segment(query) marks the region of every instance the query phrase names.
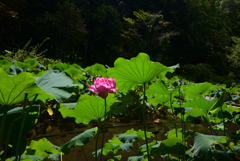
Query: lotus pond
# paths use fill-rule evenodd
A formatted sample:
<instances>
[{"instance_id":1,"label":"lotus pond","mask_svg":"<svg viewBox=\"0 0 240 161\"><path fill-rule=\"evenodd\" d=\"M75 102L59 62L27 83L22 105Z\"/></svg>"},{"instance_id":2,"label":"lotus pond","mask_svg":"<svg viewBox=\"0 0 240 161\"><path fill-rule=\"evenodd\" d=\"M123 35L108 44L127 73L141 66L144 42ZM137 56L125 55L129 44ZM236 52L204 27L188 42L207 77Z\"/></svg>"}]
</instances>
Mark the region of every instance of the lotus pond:
<instances>
[{"instance_id":1,"label":"lotus pond","mask_svg":"<svg viewBox=\"0 0 240 161\"><path fill-rule=\"evenodd\" d=\"M239 116L240 112L239 108L231 105L238 103L240 98L238 86L228 88L223 84L214 85L208 82L200 83L191 82L174 76L169 78L168 73L173 73L180 65L175 65L167 67L158 62L152 62L147 54L141 52L137 57L127 60L119 57L111 68L97 63L89 67L83 68L76 64L67 64L63 63L42 65L33 59L27 59L23 62L13 61L12 63L5 60L0 60L0 130L1 160L15 161L24 160L31 160L35 161L42 160L102 160L127 160L131 161L156 160L217 160L240 160ZM100 85L95 81L101 78Z\"/></svg>"}]
</instances>

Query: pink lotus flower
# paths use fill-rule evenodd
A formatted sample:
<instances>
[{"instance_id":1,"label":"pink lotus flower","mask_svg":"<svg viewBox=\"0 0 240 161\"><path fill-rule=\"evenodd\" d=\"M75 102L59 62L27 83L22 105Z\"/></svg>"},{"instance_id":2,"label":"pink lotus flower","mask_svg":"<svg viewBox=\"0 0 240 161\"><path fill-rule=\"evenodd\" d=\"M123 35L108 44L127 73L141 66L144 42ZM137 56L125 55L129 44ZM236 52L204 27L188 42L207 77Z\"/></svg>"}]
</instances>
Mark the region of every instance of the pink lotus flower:
<instances>
[{"instance_id":1,"label":"pink lotus flower","mask_svg":"<svg viewBox=\"0 0 240 161\"><path fill-rule=\"evenodd\" d=\"M108 93L115 93L118 88L114 88L116 87L116 80L112 78L105 78L101 77L100 79L98 76L96 80L94 80L94 85L90 85L89 88L92 92L97 93L100 97L105 98L108 96Z\"/></svg>"}]
</instances>

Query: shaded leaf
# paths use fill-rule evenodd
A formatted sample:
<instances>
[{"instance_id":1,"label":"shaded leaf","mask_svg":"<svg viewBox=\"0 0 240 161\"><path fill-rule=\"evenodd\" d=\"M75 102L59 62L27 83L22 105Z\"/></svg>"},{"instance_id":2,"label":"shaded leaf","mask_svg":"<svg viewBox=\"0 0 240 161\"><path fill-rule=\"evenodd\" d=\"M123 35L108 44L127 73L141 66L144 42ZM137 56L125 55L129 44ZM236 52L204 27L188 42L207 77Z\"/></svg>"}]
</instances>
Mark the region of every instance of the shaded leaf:
<instances>
[{"instance_id":1,"label":"shaded leaf","mask_svg":"<svg viewBox=\"0 0 240 161\"><path fill-rule=\"evenodd\" d=\"M198 156L199 157L203 160L213 160L216 156L216 155L225 155L225 153L215 153L217 152L221 152L220 150L216 150L216 149L215 145L218 144L222 146L220 147L224 147L220 142L223 138L225 141L227 137L223 136L203 135L205 134L196 133L194 137L194 144L192 149L193 153L194 156ZM228 155L227 157L223 156L221 157L228 158L227 160L231 160L231 159ZM219 157L221 156L218 156Z\"/></svg>"},{"instance_id":2,"label":"shaded leaf","mask_svg":"<svg viewBox=\"0 0 240 161\"><path fill-rule=\"evenodd\" d=\"M61 146L60 148L63 153L68 154L72 148L73 148L78 145L78 146L82 146L89 142L94 136L97 132L98 128L96 126L95 128L89 129L78 135L73 138L68 142Z\"/></svg>"},{"instance_id":3,"label":"shaded leaf","mask_svg":"<svg viewBox=\"0 0 240 161\"><path fill-rule=\"evenodd\" d=\"M47 99L51 99L55 98L57 102L62 102L69 98L74 90L74 89L78 87L78 85L77 84L73 84L73 80L63 72L59 74L58 74L53 71L49 70L41 77L35 77L35 78L37 81L37 85L47 93L49 95L39 95L39 97L38 98L45 101Z\"/></svg>"}]
</instances>

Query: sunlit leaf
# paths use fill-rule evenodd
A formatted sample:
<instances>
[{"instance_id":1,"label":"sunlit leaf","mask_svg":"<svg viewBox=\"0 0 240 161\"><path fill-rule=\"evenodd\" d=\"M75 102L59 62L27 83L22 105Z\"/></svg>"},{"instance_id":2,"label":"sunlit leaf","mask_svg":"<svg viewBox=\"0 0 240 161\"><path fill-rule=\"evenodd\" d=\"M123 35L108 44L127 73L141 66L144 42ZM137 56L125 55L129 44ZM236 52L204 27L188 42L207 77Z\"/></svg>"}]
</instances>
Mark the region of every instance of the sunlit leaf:
<instances>
[{"instance_id":1,"label":"sunlit leaf","mask_svg":"<svg viewBox=\"0 0 240 161\"><path fill-rule=\"evenodd\" d=\"M167 138L176 138L176 129L173 129L169 131L167 133ZM182 129L180 128L178 128L177 131L178 138L182 138Z\"/></svg>"},{"instance_id":2,"label":"sunlit leaf","mask_svg":"<svg viewBox=\"0 0 240 161\"><path fill-rule=\"evenodd\" d=\"M17 61L15 63L16 66L24 70L26 70L30 68L31 66L31 65L23 62Z\"/></svg>"},{"instance_id":3,"label":"sunlit leaf","mask_svg":"<svg viewBox=\"0 0 240 161\"><path fill-rule=\"evenodd\" d=\"M237 113L240 112L240 109L238 107L234 107L230 104L227 108L227 112L228 110L232 115L234 111L235 112Z\"/></svg>"},{"instance_id":4,"label":"sunlit leaf","mask_svg":"<svg viewBox=\"0 0 240 161\"><path fill-rule=\"evenodd\" d=\"M186 107L196 107L202 110L207 114L208 111L215 105L218 100L219 99L209 100L208 100L201 96L201 97L193 99L192 101L187 101L185 105L183 106Z\"/></svg>"},{"instance_id":5,"label":"sunlit leaf","mask_svg":"<svg viewBox=\"0 0 240 161\"><path fill-rule=\"evenodd\" d=\"M104 65L96 63L96 64L93 65L85 68L85 70L91 74L93 76L98 76L105 77L106 79L107 75L107 70Z\"/></svg>"},{"instance_id":6,"label":"sunlit leaf","mask_svg":"<svg viewBox=\"0 0 240 161\"><path fill-rule=\"evenodd\" d=\"M165 84L160 80L157 80L157 81L150 85L149 88L149 90L145 93L148 95L163 94L168 94L168 95L173 93L176 89L172 88L174 89L171 89L167 88Z\"/></svg>"},{"instance_id":7,"label":"sunlit leaf","mask_svg":"<svg viewBox=\"0 0 240 161\"><path fill-rule=\"evenodd\" d=\"M72 78L72 79L76 79L74 80L80 79L84 77L83 74L82 70L80 69L78 69L72 66L72 67L69 68L65 70L64 71L69 74Z\"/></svg>"},{"instance_id":8,"label":"sunlit leaf","mask_svg":"<svg viewBox=\"0 0 240 161\"><path fill-rule=\"evenodd\" d=\"M24 62L29 65L30 65L31 69L32 68L38 65L38 64L37 60L36 60L32 58L27 58L29 59L25 59ZM15 63L16 65L16 62Z\"/></svg>"},{"instance_id":9,"label":"sunlit leaf","mask_svg":"<svg viewBox=\"0 0 240 161\"><path fill-rule=\"evenodd\" d=\"M0 104L3 105L12 105L24 100L25 95L26 93L28 94L28 98L32 97L42 92L40 88L36 86L36 81L30 73L21 73L15 76L11 76L7 75L7 73L1 69L0 70Z\"/></svg>"},{"instance_id":10,"label":"sunlit leaf","mask_svg":"<svg viewBox=\"0 0 240 161\"><path fill-rule=\"evenodd\" d=\"M184 93L184 95L188 98L195 98L202 97L202 95L206 95L210 93L209 92L210 90L214 90L217 88L210 83L206 82L204 83L200 83L192 85L189 86Z\"/></svg>"},{"instance_id":11,"label":"sunlit leaf","mask_svg":"<svg viewBox=\"0 0 240 161\"><path fill-rule=\"evenodd\" d=\"M71 66L69 64L63 63L59 63L55 64L53 69L57 69L61 71L63 71L69 68Z\"/></svg>"},{"instance_id":12,"label":"sunlit leaf","mask_svg":"<svg viewBox=\"0 0 240 161\"><path fill-rule=\"evenodd\" d=\"M50 157L53 160L58 160L60 157L60 151L55 148L57 146L55 146L49 141L45 138L43 138L37 141L38 142L34 141L31 141L30 146L31 149L35 150L35 151L34 155L37 156L44 156L44 158Z\"/></svg>"},{"instance_id":13,"label":"sunlit leaf","mask_svg":"<svg viewBox=\"0 0 240 161\"><path fill-rule=\"evenodd\" d=\"M70 110L67 106L74 107L70 105L72 104L64 104L64 103L60 105L60 109L59 110L64 118L67 117L74 117L76 123L82 123L87 124L92 120L99 120L103 118L104 117L105 107L105 100L100 97L90 96L85 94L80 97L74 109ZM110 106L115 102L117 102L116 98L115 100L114 94L109 94L107 98L106 99L107 105L106 112L108 112L110 110Z\"/></svg>"},{"instance_id":14,"label":"sunlit leaf","mask_svg":"<svg viewBox=\"0 0 240 161\"><path fill-rule=\"evenodd\" d=\"M5 60L0 60L0 67L2 67L4 71L5 71L11 67L9 66L13 64L8 61L4 59Z\"/></svg>"},{"instance_id":15,"label":"sunlit leaf","mask_svg":"<svg viewBox=\"0 0 240 161\"><path fill-rule=\"evenodd\" d=\"M190 116L195 118L201 116L206 115L206 112L201 109L197 107L193 108L192 109L192 110L186 112L185 114L189 115Z\"/></svg>"},{"instance_id":16,"label":"sunlit leaf","mask_svg":"<svg viewBox=\"0 0 240 161\"><path fill-rule=\"evenodd\" d=\"M115 61L114 66L114 68L109 69L109 76L115 78L116 78L117 86L118 87L120 92L127 92L127 91L135 89L138 84L142 84L150 82L152 80L163 72L170 71L168 72L173 72L173 69L167 67L157 62L151 62L149 57L148 55L144 53L140 53L137 57L127 60L123 58L119 58Z\"/></svg>"},{"instance_id":17,"label":"sunlit leaf","mask_svg":"<svg viewBox=\"0 0 240 161\"><path fill-rule=\"evenodd\" d=\"M166 103L170 102L170 95L164 94L155 94L155 97L154 98L150 98L149 97L148 102L155 106L157 106L159 104L164 105Z\"/></svg>"}]
</instances>

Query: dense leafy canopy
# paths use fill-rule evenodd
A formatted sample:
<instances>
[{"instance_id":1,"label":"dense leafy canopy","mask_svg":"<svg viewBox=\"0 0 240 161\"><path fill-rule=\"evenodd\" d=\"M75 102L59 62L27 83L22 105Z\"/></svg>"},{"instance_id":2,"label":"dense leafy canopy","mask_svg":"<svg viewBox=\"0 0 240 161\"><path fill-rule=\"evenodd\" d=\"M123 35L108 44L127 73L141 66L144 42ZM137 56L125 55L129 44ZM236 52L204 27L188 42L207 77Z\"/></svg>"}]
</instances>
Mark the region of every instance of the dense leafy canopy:
<instances>
[{"instance_id":1,"label":"dense leafy canopy","mask_svg":"<svg viewBox=\"0 0 240 161\"><path fill-rule=\"evenodd\" d=\"M189 0L169 1L161 0L142 0L134 2L129 0L117 1L102 0L97 2L92 0L88 1L81 1L75 0L71 1L63 0L60 1L54 0L50 2L44 1L4 0L0 4L1 25L0 32L2 36L0 46L1 51L7 50L11 51L15 48L22 48L27 41L32 38L34 43L41 42L47 38L51 38L44 43L40 50L49 49L45 54L47 57L60 59L66 62L75 62L86 66L98 63L113 65L114 60L119 56L129 58L136 56L136 53L143 52L150 54L153 60L161 60L162 64L171 65L178 62L182 65L189 64L194 64L206 66L210 65L213 69L209 74L229 75L225 72L229 69L226 53L232 53L225 46L232 47L232 42L231 37L235 36L236 38L240 36L238 29L239 23L239 11L240 3L236 0L225 0L221 1L209 0L206 1L200 0L193 1ZM188 74L192 70L182 70L182 74ZM205 70L201 68L198 69L201 73ZM31 52L27 47L26 52ZM21 55L23 51L17 54ZM208 80L212 78L207 76Z\"/></svg>"}]
</instances>

